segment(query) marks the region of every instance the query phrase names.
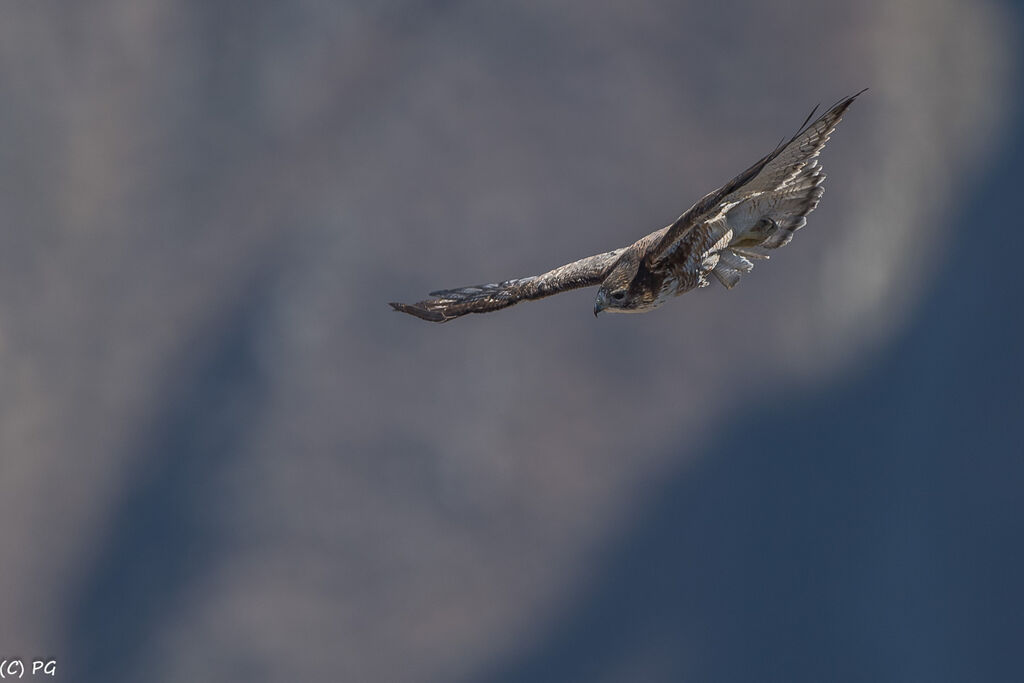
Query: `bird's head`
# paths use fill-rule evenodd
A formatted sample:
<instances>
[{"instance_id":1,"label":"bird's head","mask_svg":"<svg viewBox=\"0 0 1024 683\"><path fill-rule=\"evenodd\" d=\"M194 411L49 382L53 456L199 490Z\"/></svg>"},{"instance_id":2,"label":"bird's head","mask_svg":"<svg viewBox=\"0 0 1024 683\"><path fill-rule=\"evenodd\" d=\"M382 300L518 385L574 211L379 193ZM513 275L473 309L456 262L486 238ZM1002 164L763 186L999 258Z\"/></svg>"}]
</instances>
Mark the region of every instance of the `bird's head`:
<instances>
[{"instance_id":1,"label":"bird's head","mask_svg":"<svg viewBox=\"0 0 1024 683\"><path fill-rule=\"evenodd\" d=\"M598 291L594 309L595 316L604 311L612 313L623 313L634 312L642 309L644 299L641 285L638 280L637 276L641 261L639 253L633 253L632 248L622 256L603 281Z\"/></svg>"},{"instance_id":2,"label":"bird's head","mask_svg":"<svg viewBox=\"0 0 1024 683\"><path fill-rule=\"evenodd\" d=\"M630 312L633 307L628 288L617 288L607 289L602 285L597 294L594 310L595 317L602 312L606 311L611 313Z\"/></svg>"}]
</instances>

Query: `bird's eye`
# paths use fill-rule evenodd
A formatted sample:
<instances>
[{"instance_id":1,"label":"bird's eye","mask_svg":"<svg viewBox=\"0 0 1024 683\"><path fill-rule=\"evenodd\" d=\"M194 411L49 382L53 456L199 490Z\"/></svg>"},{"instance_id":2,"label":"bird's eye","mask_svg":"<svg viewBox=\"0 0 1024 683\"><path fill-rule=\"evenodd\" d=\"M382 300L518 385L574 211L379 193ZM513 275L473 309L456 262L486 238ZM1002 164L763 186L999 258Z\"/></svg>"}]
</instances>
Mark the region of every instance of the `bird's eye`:
<instances>
[{"instance_id":1,"label":"bird's eye","mask_svg":"<svg viewBox=\"0 0 1024 683\"><path fill-rule=\"evenodd\" d=\"M618 301L622 301L625 297L626 293L622 290L618 290L611 294L613 300Z\"/></svg>"}]
</instances>

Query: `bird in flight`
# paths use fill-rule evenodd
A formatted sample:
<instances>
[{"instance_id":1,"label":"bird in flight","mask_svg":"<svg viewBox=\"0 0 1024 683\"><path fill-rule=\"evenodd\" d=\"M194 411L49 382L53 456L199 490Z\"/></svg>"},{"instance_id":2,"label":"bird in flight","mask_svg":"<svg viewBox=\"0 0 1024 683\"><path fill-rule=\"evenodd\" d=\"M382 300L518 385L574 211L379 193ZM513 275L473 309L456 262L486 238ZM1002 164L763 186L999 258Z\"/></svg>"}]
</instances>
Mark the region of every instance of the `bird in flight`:
<instances>
[{"instance_id":1,"label":"bird in flight","mask_svg":"<svg viewBox=\"0 0 1024 683\"><path fill-rule=\"evenodd\" d=\"M629 246L578 260L543 274L495 283L430 292L430 297L414 304L390 303L394 309L431 322L444 322L466 314L496 311L527 300L533 300L584 287L599 285L593 313L640 313L652 310L670 298L709 284L709 274L730 290L753 268L754 261L769 259L765 251L786 246L822 197L825 175L817 158L847 109L863 90L841 100L813 122L814 109L795 135L720 188L706 195L670 225L645 236Z\"/></svg>"}]
</instances>

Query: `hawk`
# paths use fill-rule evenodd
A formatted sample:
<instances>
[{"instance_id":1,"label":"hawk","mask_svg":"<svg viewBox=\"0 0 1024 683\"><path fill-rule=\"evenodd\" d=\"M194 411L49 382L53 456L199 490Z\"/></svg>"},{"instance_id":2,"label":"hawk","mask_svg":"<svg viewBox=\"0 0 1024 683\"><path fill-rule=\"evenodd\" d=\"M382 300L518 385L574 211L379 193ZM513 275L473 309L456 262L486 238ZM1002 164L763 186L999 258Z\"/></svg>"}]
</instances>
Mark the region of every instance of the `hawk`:
<instances>
[{"instance_id":1,"label":"hawk","mask_svg":"<svg viewBox=\"0 0 1024 683\"><path fill-rule=\"evenodd\" d=\"M430 298L413 304L389 303L394 309L428 321L444 322L466 314L496 311L527 300L533 300L584 287L599 285L594 312L637 313L650 311L672 297L709 284L709 274L730 290L753 268L754 261L768 259L767 251L787 245L822 197L825 175L817 158L847 109L863 90L841 100L814 121L815 107L794 136L724 185L701 199L670 225L645 236L629 246L578 260L543 274L495 283L430 292Z\"/></svg>"}]
</instances>

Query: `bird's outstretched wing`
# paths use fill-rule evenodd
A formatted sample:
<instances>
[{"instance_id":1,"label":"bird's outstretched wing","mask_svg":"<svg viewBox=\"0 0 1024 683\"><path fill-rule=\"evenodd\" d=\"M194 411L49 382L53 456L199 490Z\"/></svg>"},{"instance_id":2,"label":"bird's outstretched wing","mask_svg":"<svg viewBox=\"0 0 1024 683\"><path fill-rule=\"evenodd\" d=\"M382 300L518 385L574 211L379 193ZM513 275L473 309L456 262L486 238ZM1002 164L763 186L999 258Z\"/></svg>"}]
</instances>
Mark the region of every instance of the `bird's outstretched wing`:
<instances>
[{"instance_id":1,"label":"bird's outstretched wing","mask_svg":"<svg viewBox=\"0 0 1024 683\"><path fill-rule=\"evenodd\" d=\"M620 249L588 257L557 268L541 275L509 280L503 282L430 292L431 298L413 304L389 303L395 310L407 313L428 321L444 322L466 314L496 311L526 300L538 299L574 289L600 284L625 249Z\"/></svg>"},{"instance_id":2,"label":"bird's outstretched wing","mask_svg":"<svg viewBox=\"0 0 1024 683\"><path fill-rule=\"evenodd\" d=\"M678 253L690 253L681 246L692 248L691 241L698 236L686 237L702 221L713 220L719 213L746 202L741 213L760 214L754 222L763 221L759 228L765 233L771 231L772 237L754 245L756 235L751 235L746 246L774 248L787 244L793 232L806 222L805 217L816 205L822 193L821 184L825 177L815 160L846 111L863 90L841 100L812 123L813 110L794 136L721 187L705 196L679 217L668 229L658 244L647 252L647 263L656 268L673 258ZM753 266L743 253L735 263L741 272L747 272ZM739 279L731 273L723 283L730 287ZM718 247L729 246L727 241Z\"/></svg>"}]
</instances>

